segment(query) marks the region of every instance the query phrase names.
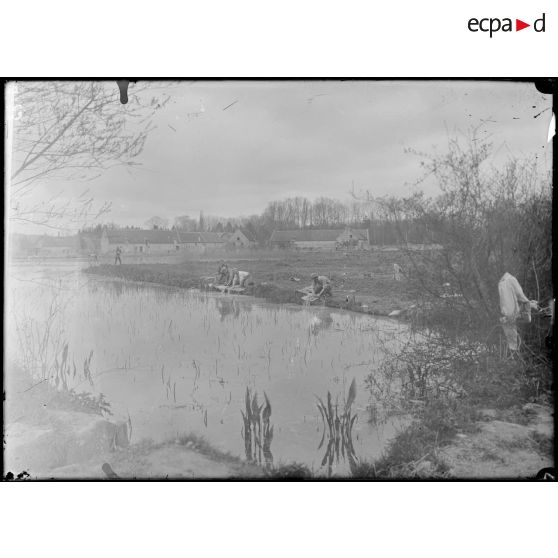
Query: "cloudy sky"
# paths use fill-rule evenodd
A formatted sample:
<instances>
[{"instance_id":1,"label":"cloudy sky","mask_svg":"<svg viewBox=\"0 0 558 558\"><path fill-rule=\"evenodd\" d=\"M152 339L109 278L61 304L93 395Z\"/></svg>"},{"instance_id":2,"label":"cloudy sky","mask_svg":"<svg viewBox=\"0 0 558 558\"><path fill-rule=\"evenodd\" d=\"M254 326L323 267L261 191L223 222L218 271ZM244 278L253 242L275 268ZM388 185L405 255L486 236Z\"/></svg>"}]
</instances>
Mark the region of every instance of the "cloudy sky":
<instances>
[{"instance_id":1,"label":"cloudy sky","mask_svg":"<svg viewBox=\"0 0 558 558\"><path fill-rule=\"evenodd\" d=\"M532 84L477 82L340 82L336 81L206 82L182 82L167 89L172 99L155 117L155 126L138 161L142 165L131 170L119 168L108 171L88 185L96 200L112 202L112 210L105 220L138 226L154 215L171 219L186 214L197 217L200 212L227 217L260 213L269 201L292 196L348 198L352 185L358 190L368 190L375 196L410 193L412 183L420 176L420 158L405 152L406 147L421 151L443 153L451 136L466 136L473 127L478 127L478 135L493 143L495 156L492 161L497 166L512 157L536 158L542 171L551 169L551 146L547 143L551 97L540 94ZM81 185L58 182L41 185L47 190L71 197L73 188L81 189ZM434 184L426 184L426 188L435 191Z\"/></svg>"}]
</instances>

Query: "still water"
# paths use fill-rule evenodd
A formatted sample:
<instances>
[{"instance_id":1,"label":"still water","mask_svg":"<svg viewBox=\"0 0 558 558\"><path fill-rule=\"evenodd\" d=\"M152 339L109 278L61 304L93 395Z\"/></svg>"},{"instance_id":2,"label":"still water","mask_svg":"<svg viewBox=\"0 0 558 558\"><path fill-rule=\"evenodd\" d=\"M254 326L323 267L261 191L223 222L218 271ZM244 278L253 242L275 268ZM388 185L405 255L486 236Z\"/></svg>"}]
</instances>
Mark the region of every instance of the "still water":
<instances>
[{"instance_id":1,"label":"still water","mask_svg":"<svg viewBox=\"0 0 558 558\"><path fill-rule=\"evenodd\" d=\"M274 463L302 462L320 473L325 447L318 448L325 427L317 405L317 396L325 400L328 390L341 407L354 377L357 389L352 411L358 415L351 434L356 458L370 460L379 457L388 441L398 430L397 420L376 424L369 423L369 397L363 383L366 376L378 371L383 359L400 344L407 334L406 326L395 321L321 307L281 306L246 297L125 283L84 274L76 264L16 265L7 267L7 307L8 359L32 367L39 378L41 365L29 355L42 351L41 360L52 363L67 342L70 361L75 361L78 373L69 383L74 390L104 395L115 417L132 420L132 443L146 438L160 443L190 432L205 437L213 446L244 458L243 415L247 387L264 403L264 391L271 403L273 432L271 448ZM91 382L82 375L83 361L91 354ZM335 470L342 473L347 470L342 458ZM48 347L43 342L48 328Z\"/></svg>"}]
</instances>

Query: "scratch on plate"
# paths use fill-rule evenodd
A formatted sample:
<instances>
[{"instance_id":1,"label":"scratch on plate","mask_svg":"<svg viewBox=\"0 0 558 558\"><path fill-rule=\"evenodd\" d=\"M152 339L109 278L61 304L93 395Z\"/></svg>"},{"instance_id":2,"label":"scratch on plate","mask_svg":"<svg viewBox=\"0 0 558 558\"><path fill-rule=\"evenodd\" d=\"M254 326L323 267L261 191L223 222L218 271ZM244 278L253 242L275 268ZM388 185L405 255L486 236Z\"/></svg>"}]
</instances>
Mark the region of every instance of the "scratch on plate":
<instances>
[{"instance_id":1,"label":"scratch on plate","mask_svg":"<svg viewBox=\"0 0 558 558\"><path fill-rule=\"evenodd\" d=\"M237 103L238 103L238 100L236 100L230 104L221 110L223 110L224 111L231 107Z\"/></svg>"},{"instance_id":2,"label":"scratch on plate","mask_svg":"<svg viewBox=\"0 0 558 558\"><path fill-rule=\"evenodd\" d=\"M547 108L541 111L535 115L534 116L533 118L536 118L546 111L551 109L549 108L551 107L547 107Z\"/></svg>"}]
</instances>

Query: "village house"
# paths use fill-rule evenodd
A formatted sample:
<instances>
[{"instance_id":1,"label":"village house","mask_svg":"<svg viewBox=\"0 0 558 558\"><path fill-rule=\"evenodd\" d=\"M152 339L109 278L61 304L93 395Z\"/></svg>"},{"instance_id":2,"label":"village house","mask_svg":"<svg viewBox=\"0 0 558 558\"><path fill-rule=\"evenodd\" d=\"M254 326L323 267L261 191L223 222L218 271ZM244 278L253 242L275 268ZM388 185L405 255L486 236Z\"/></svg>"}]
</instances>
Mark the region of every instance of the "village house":
<instances>
[{"instance_id":1,"label":"village house","mask_svg":"<svg viewBox=\"0 0 558 558\"><path fill-rule=\"evenodd\" d=\"M237 228L234 232L230 233L222 233L222 238L226 239L227 248L239 249L246 248L255 248L256 243L248 231Z\"/></svg>"},{"instance_id":2,"label":"village house","mask_svg":"<svg viewBox=\"0 0 558 558\"><path fill-rule=\"evenodd\" d=\"M366 249L370 245L368 228L361 229L348 227L341 232L341 234L337 237L338 247L344 249Z\"/></svg>"},{"instance_id":3,"label":"village house","mask_svg":"<svg viewBox=\"0 0 558 558\"><path fill-rule=\"evenodd\" d=\"M270 239L270 243L273 248L288 248L300 250L325 250L323 251L342 249L365 249L369 247L369 233L368 229L349 228L342 229L310 229L294 230L274 231Z\"/></svg>"},{"instance_id":4,"label":"village house","mask_svg":"<svg viewBox=\"0 0 558 558\"><path fill-rule=\"evenodd\" d=\"M204 245L201 238L200 233L196 232L189 232L177 231L179 242L180 250L191 252L200 253L204 252Z\"/></svg>"},{"instance_id":5,"label":"village house","mask_svg":"<svg viewBox=\"0 0 558 558\"><path fill-rule=\"evenodd\" d=\"M104 229L101 238L100 247L103 254L115 252L116 248L120 247L123 253L134 254L150 253L155 254L174 253L180 249L180 239L177 231L157 229L148 230L136 229L116 229L112 230Z\"/></svg>"},{"instance_id":6,"label":"village house","mask_svg":"<svg viewBox=\"0 0 558 558\"><path fill-rule=\"evenodd\" d=\"M220 233L204 232L189 232L177 231L180 247L184 250L201 253L209 250L224 249L226 245L226 241L222 237Z\"/></svg>"},{"instance_id":7,"label":"village house","mask_svg":"<svg viewBox=\"0 0 558 558\"><path fill-rule=\"evenodd\" d=\"M236 248L249 248L254 247L255 243L245 231L238 229L233 233L203 232L189 232L176 229L170 230L156 229L146 230L140 229L127 228L123 229L103 229L100 237L92 233L82 234L80 238L82 252L90 254L95 253L106 254L115 252L118 245L125 254L168 254L183 251L201 253Z\"/></svg>"},{"instance_id":8,"label":"village house","mask_svg":"<svg viewBox=\"0 0 558 558\"><path fill-rule=\"evenodd\" d=\"M200 232L201 239L204 244L206 250L222 249L226 248L227 243L225 238L223 238L223 233L211 232Z\"/></svg>"}]
</instances>

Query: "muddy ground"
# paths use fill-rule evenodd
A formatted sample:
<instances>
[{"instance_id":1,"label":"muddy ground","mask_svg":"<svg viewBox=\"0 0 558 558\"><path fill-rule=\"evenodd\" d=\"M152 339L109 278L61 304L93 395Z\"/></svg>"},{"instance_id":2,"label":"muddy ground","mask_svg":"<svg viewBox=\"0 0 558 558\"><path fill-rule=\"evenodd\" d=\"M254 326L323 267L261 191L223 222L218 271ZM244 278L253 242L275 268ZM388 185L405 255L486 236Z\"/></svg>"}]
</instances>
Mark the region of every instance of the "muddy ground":
<instances>
[{"instance_id":1,"label":"muddy ground","mask_svg":"<svg viewBox=\"0 0 558 558\"><path fill-rule=\"evenodd\" d=\"M454 443L440 450L441 456L449 468L448 475L455 478L533 479L541 469L554 466L553 453L554 421L551 406L529 403L511 414L493 409L485 409L481 414L483 419L478 425L478 431L472 434L458 434Z\"/></svg>"}]
</instances>

